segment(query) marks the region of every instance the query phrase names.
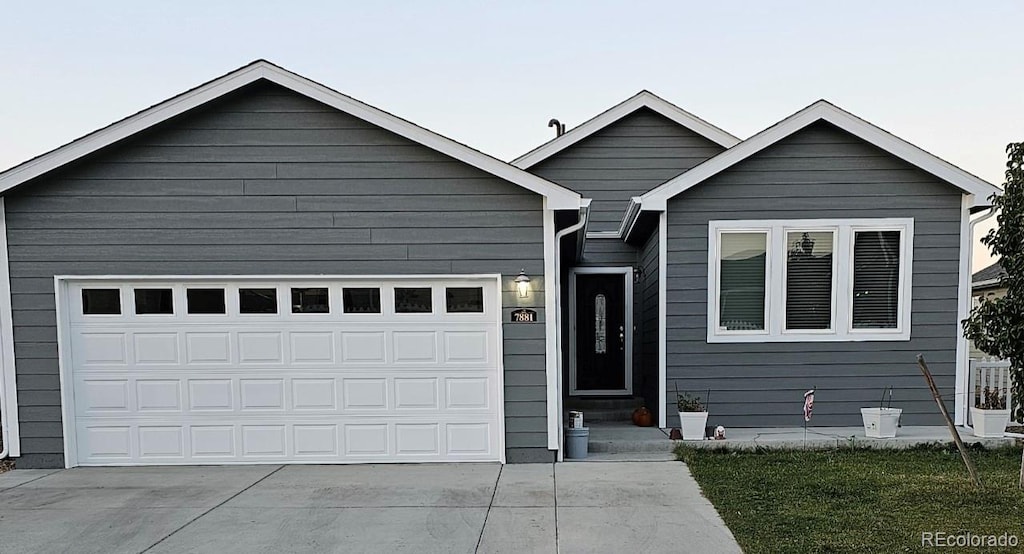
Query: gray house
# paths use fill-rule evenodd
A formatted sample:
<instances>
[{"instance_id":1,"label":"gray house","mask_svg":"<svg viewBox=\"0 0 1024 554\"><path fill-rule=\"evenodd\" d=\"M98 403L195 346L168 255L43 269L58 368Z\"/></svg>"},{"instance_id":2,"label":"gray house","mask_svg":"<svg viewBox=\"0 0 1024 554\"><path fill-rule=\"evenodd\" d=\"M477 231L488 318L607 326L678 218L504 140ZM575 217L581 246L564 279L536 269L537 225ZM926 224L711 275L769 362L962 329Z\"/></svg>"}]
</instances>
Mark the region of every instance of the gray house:
<instances>
[{"instance_id":1,"label":"gray house","mask_svg":"<svg viewBox=\"0 0 1024 554\"><path fill-rule=\"evenodd\" d=\"M712 391L711 421L729 426L798 425L802 391L813 386L820 392L815 425L854 425L884 387L895 385L906 424L935 423L912 359L924 352L962 421L968 351L956 325L969 306L969 214L984 209L995 187L827 103L818 102L744 142L645 91L508 164L261 60L0 173L0 348L4 443L20 467L165 464L546 461L561 459L562 411L579 400L645 402L663 427L675 426L673 390Z\"/></svg>"}]
</instances>

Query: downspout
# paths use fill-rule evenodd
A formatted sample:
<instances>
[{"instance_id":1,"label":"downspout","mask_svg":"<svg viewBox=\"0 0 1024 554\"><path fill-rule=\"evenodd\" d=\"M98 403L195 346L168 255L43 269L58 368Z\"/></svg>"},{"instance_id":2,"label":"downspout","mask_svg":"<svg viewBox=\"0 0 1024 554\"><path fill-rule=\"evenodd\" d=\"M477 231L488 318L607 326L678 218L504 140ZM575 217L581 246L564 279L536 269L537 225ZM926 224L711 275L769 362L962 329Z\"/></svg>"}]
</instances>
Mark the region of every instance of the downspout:
<instances>
[{"instance_id":1,"label":"downspout","mask_svg":"<svg viewBox=\"0 0 1024 554\"><path fill-rule=\"evenodd\" d=\"M5 400L6 387L5 380L0 374L0 437L2 437L2 450L0 450L0 460L8 458L10 450L9 443L7 404Z\"/></svg>"},{"instance_id":2,"label":"downspout","mask_svg":"<svg viewBox=\"0 0 1024 554\"><path fill-rule=\"evenodd\" d=\"M968 242L967 263L968 267L967 276L968 281L967 286L967 301L966 312L969 316L973 294L971 277L974 273L970 270L973 259L973 254L975 246L975 233L976 225L993 217L996 213L995 207L990 207L987 213L972 221L969 221L968 228L969 239ZM969 399L970 384L974 377L971 373L970 352L969 348L964 349L968 350L961 355L967 358L964 374L967 381L964 385L964 410L962 419L957 416L958 424L966 426L968 417L969 407ZM958 329L959 336L966 344L967 340L962 329ZM957 413L954 415L958 416L961 414Z\"/></svg>"},{"instance_id":3,"label":"downspout","mask_svg":"<svg viewBox=\"0 0 1024 554\"><path fill-rule=\"evenodd\" d=\"M554 239L555 245L554 253L555 293L556 354L556 365L558 372L558 378L557 397L558 401L557 412L561 419L563 413L562 404L563 400L562 387L562 380L564 373L563 365L562 338L563 330L561 322L562 317L560 260L561 242L562 238L572 233L585 229L588 222L590 205L592 200L588 198L582 198L580 208L580 217L577 223L557 232ZM563 442L565 437L559 431L559 447L557 455L557 461L563 461L564 449Z\"/></svg>"}]
</instances>

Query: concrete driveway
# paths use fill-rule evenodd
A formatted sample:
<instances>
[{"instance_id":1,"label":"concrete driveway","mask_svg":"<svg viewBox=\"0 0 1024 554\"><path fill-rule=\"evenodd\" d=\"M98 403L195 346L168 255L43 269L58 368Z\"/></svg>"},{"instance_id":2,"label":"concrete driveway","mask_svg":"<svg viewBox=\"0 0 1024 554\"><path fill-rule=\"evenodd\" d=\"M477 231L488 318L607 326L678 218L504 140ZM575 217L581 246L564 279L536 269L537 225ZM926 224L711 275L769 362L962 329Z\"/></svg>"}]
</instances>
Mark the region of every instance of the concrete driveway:
<instances>
[{"instance_id":1,"label":"concrete driveway","mask_svg":"<svg viewBox=\"0 0 1024 554\"><path fill-rule=\"evenodd\" d=\"M740 552L739 547L709 502L703 498L685 465L677 462L587 462L525 465L458 464L327 466L259 466L79 468L65 471L17 470L0 475L0 552L249 552L509 552L520 554L539 552Z\"/></svg>"}]
</instances>

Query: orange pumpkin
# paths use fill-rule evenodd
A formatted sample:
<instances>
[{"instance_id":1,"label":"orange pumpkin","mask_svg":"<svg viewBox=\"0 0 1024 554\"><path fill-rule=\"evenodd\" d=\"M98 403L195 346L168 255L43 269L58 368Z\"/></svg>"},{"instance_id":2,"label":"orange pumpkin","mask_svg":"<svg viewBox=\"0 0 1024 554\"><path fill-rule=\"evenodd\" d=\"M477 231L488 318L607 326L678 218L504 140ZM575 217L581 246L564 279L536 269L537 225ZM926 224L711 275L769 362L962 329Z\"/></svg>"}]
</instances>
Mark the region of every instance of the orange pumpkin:
<instances>
[{"instance_id":1,"label":"orange pumpkin","mask_svg":"<svg viewBox=\"0 0 1024 554\"><path fill-rule=\"evenodd\" d=\"M632 419L634 425L642 427L649 427L653 425L653 414L645 407L643 406L638 408L633 412Z\"/></svg>"}]
</instances>

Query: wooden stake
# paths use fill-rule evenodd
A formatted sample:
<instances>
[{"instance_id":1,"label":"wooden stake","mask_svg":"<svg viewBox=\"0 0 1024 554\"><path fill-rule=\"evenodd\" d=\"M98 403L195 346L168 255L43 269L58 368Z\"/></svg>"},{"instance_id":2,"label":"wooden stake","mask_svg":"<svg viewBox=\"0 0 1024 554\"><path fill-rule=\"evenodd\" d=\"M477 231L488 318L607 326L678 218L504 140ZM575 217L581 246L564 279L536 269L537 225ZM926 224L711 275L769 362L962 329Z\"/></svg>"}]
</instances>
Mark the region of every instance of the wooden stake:
<instances>
[{"instance_id":1,"label":"wooden stake","mask_svg":"<svg viewBox=\"0 0 1024 554\"><path fill-rule=\"evenodd\" d=\"M972 480L979 490L984 489L974 465L969 456L967 451L943 402L941 396L923 356L920 353L917 357L917 362L927 382L933 396L947 424L949 430L959 451Z\"/></svg>"}]
</instances>

